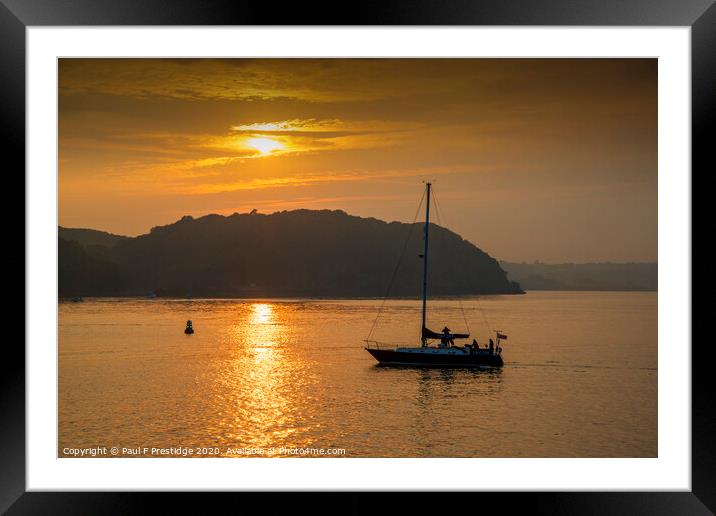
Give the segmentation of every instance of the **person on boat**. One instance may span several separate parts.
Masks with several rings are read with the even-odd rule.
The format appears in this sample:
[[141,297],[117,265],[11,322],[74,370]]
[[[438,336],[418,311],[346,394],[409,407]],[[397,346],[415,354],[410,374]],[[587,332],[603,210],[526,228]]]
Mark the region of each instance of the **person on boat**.
[[450,339],[450,334],[451,330],[446,326],[442,329],[443,334],[443,338],[441,338],[441,343],[443,346],[447,346],[448,344],[453,345],[454,345],[454,341],[451,337]]
[[440,339],[440,343],[441,347],[443,347],[447,346],[448,342],[447,334],[448,336],[450,331],[450,329],[445,326],[442,331],[444,337]]
[[472,345],[474,349],[479,349],[479,345],[476,339],[473,339]]
[[191,320],[187,320],[185,329],[185,333],[189,334],[194,332],[192,322]]
[[489,348],[490,354],[493,354],[494,348],[494,343],[492,338],[490,338],[489,341]]

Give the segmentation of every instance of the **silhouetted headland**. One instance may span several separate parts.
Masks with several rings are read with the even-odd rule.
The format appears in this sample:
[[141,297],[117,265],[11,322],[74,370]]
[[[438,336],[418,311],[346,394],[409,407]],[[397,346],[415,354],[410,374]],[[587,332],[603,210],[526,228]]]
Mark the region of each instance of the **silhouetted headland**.
[[[257,214],[209,215],[199,218],[187,216],[172,224],[153,228],[145,235],[126,237],[85,229],[59,228],[59,296],[138,296],[154,293],[159,296],[194,297],[381,297],[387,295],[401,297],[419,296],[420,290],[422,225],[391,222],[353,216],[339,210],[297,210],[279,212],[269,215]],[[445,228],[431,224],[431,270],[429,290],[433,296],[480,294],[523,294],[519,285],[509,280],[497,261],[471,243]],[[404,248],[405,256],[397,270],[396,265]],[[389,292],[387,287],[396,273]]]
[[504,270],[526,290],[558,290],[581,291],[658,291],[658,263],[580,263],[546,264],[541,262],[525,263],[513,263],[501,261],[500,264]]

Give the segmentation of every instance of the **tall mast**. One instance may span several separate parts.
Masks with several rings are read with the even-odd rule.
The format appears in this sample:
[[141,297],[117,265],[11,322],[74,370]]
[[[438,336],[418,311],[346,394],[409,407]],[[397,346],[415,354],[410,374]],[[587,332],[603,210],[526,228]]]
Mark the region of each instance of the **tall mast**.
[[426,186],[427,191],[426,200],[426,215],[424,231],[424,250],[423,257],[424,261],[423,278],[422,303],[422,324],[421,333],[422,345],[425,346],[427,342],[424,334],[426,326],[426,314],[427,292],[428,251],[429,223],[430,205],[431,183],[427,181]]

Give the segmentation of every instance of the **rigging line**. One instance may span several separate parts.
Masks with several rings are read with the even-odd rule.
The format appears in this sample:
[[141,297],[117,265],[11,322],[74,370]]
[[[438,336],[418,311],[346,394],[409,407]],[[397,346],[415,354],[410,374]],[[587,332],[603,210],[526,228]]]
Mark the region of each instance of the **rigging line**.
[[[488,329],[490,333],[493,333],[492,325],[490,323],[488,319],[485,311],[482,307],[478,296],[475,301],[481,313],[484,322]],[[436,208],[436,212],[439,220],[441,217],[442,210],[440,206],[436,195],[433,195],[434,200]],[[445,227],[449,229],[446,220],[445,222]],[[463,317],[465,317],[464,310],[463,312]],[[434,186],[433,188],[433,194],[434,192]],[[460,302],[461,310],[462,306]],[[444,216],[441,218],[445,218]]]
[[462,313],[464,322],[467,330],[468,335],[469,334],[471,333],[465,312],[465,311],[462,304],[461,298],[458,298],[458,301],[460,309]]
[[479,298],[476,298],[475,301],[478,306],[478,308],[482,315],[484,321],[490,333],[493,333],[492,327],[486,315],[486,314],[479,301]]
[[424,191],[418,206],[413,220],[402,248],[400,256],[391,276],[386,293],[379,308],[378,312],[374,320],[366,340],[369,340],[376,326],[378,320],[383,310],[400,266],[405,255],[406,250],[414,229],[416,221],[425,198],[426,190]]
[[[437,219],[440,225],[449,230],[446,217],[442,214],[444,213],[441,207],[435,194],[435,190],[433,185],[433,196],[435,207],[435,211]],[[458,302],[467,331],[468,335],[470,333],[470,329],[469,325],[463,305],[461,297],[458,296]]]

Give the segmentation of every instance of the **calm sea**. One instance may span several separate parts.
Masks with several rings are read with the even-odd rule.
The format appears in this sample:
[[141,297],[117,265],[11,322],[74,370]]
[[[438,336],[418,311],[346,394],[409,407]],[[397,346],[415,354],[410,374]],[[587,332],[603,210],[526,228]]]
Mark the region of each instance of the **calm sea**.
[[[59,341],[58,456],[70,456],[82,448],[117,448],[118,456],[197,456],[201,454],[225,456],[315,456],[322,453],[354,457],[653,457],[657,455],[657,293],[531,292],[525,295],[436,300],[429,302],[429,327],[439,331],[446,323],[454,332],[469,329],[482,346],[497,328],[509,336],[503,346],[504,368],[491,370],[447,370],[380,367],[362,347],[380,306],[381,300],[194,300],[172,299],[87,299],[82,303],[59,303]],[[387,300],[371,337],[382,342],[416,345],[419,337],[420,309],[419,300]],[[194,335],[183,334],[186,319],[193,320]]]

